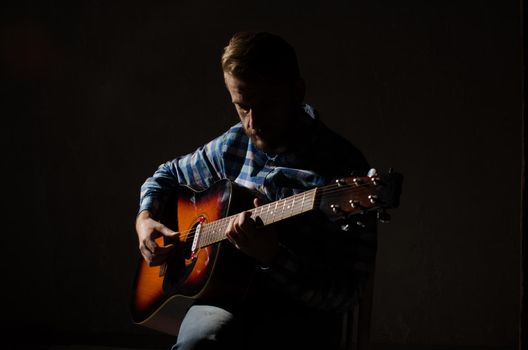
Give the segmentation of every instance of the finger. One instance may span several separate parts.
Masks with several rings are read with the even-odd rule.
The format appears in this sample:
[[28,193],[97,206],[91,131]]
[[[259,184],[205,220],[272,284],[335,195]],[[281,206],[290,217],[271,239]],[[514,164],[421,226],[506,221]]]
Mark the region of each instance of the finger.
[[158,222],[156,226],[155,227],[156,231],[160,232],[163,235],[167,237],[175,237],[179,236],[179,233],[174,231],[170,229],[164,225]]
[[144,245],[146,249],[148,249],[150,253],[154,253],[159,246],[158,245],[154,240],[148,240],[148,239],[144,241]]
[[236,221],[234,226],[237,232],[243,233],[247,231],[250,231],[253,227],[252,225],[253,221],[251,218],[252,213],[250,211],[246,211],[241,213],[237,216]]
[[243,213],[240,213],[232,220],[231,225],[231,232],[239,233],[242,232],[241,227],[241,222],[243,222]]
[[155,253],[160,247],[155,240],[156,239],[162,236],[173,238],[175,237],[179,237],[179,233],[171,230],[169,228],[158,222],[153,226],[153,230],[150,234],[150,239],[145,239],[144,244],[151,253]]
[[260,198],[256,197],[253,200],[254,207],[258,207],[263,205],[266,204],[266,201]]
[[264,226],[264,222],[262,220],[260,216],[257,216],[255,219],[255,225],[257,228],[260,227]]
[[157,246],[155,250],[153,252],[154,255],[166,255],[170,253],[175,247],[175,245],[173,244],[169,244],[165,246]]
[[240,246],[239,245],[232,236],[231,233],[227,233],[226,236],[226,237],[230,243],[231,243],[238,249],[240,249]]
[[146,262],[149,263],[152,259],[152,254],[145,246],[141,246],[140,249],[141,254]]
[[238,216],[235,218],[231,219],[226,230],[226,238],[239,250],[242,243],[243,238],[241,237],[243,233],[238,226],[237,220],[238,222],[239,217]]
[[234,228],[233,229],[235,219],[231,219],[228,224],[225,233],[226,237],[230,243],[232,243],[238,250],[239,248],[239,247],[235,239],[233,238]]
[[168,259],[168,255],[153,255],[149,263],[149,266],[157,266],[162,264]]
[[225,234],[226,236],[230,235],[231,232],[233,232],[234,228],[233,229],[235,219],[233,218],[234,219],[230,219],[227,226],[225,230]]
[[165,261],[168,258],[169,254],[175,247],[173,244],[169,244],[169,245],[161,247],[157,246],[153,251],[144,245],[140,247],[140,251],[144,259],[150,266],[154,266],[159,265]]
[[232,223],[232,231],[238,233],[242,231],[241,228],[241,222],[243,221],[242,217],[243,213],[239,213],[234,219]]
[[234,230],[233,225],[234,227],[234,224],[235,218],[231,218],[233,219],[229,220],[228,224],[226,228],[225,233],[226,235]]
[[150,240],[145,240],[145,242],[144,246],[148,249],[151,254],[158,254],[166,252],[164,251],[169,251],[173,249],[174,245],[172,244],[168,244],[164,246],[160,246],[156,241]]

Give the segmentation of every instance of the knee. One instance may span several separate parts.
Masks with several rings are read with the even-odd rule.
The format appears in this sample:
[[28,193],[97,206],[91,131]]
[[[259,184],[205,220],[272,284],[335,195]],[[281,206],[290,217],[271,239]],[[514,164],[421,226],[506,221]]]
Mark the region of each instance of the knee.
[[183,320],[176,343],[171,350],[212,350],[228,348],[227,344],[232,342],[233,315],[227,311],[217,307],[202,305],[192,306]]
[[205,350],[222,349],[221,345],[214,338],[208,337],[204,337],[196,334],[192,334],[194,335],[183,337],[179,337],[176,342],[172,348],[172,350]]

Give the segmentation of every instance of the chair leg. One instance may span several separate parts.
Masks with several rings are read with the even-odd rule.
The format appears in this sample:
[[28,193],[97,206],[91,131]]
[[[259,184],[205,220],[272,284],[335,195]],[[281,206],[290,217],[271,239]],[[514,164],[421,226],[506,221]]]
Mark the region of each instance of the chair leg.
[[343,314],[342,333],[339,349],[342,350],[368,350],[370,346],[370,339],[371,317],[373,300],[374,284],[374,265],[370,271],[368,280],[359,303],[350,311]]
[[373,299],[374,289],[374,268],[373,266],[370,272],[370,277],[365,288],[364,294],[361,301],[359,306],[359,310],[357,328],[358,332],[357,341],[357,350],[368,350],[370,343],[371,318],[372,310]]

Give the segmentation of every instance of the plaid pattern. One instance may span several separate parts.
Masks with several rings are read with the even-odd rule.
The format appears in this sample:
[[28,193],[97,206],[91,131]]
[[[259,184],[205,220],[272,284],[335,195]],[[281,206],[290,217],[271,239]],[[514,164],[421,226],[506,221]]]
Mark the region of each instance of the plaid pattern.
[[[176,158],[161,165],[154,174],[145,181],[141,188],[139,211],[150,210],[155,216],[163,206],[168,190],[182,183],[196,189],[206,189],[219,180],[225,178],[259,193],[271,202],[316,187],[324,185],[336,177],[349,175],[353,171],[357,174],[365,174],[370,168],[362,154],[346,140],[323,125],[319,120],[316,112],[310,105],[304,105],[305,116],[310,126],[308,134],[303,134],[304,143],[285,153],[271,156],[256,148],[246,135],[240,122],[225,133],[189,154]],[[372,219],[366,228],[355,227],[349,232],[343,232],[338,224],[319,219],[305,222],[296,222],[294,227],[295,235],[314,236],[309,249],[286,239],[282,244],[282,250],[273,265],[262,269],[263,273],[276,291],[285,291],[293,299],[319,309],[343,311],[356,302],[368,276],[368,268],[373,263],[376,249],[375,223]],[[285,230],[293,230],[286,225]]]

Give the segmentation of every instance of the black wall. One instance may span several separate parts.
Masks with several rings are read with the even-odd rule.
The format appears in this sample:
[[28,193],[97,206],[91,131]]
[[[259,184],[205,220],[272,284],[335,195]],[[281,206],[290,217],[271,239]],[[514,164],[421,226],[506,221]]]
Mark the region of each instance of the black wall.
[[381,172],[392,167],[406,175],[400,208],[392,212],[393,222],[380,230],[371,340],[379,343],[460,346],[511,346],[516,342],[519,313],[519,220],[521,149],[521,65],[520,4],[516,1],[328,1],[317,3],[274,1],[21,1],[3,2],[0,20],[2,75],[1,131],[3,176],[2,271],[3,324],[10,330],[22,330],[53,341],[107,339],[129,339],[154,334],[131,323],[127,309],[138,255],[134,223],[140,186],[161,162],[193,150],[237,121],[224,86],[218,57],[231,35],[238,30],[265,30],[282,35],[296,47],[307,86],[307,101],[317,107],[323,120],[355,143]]

